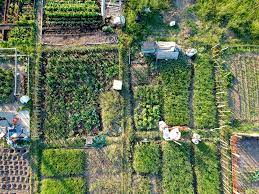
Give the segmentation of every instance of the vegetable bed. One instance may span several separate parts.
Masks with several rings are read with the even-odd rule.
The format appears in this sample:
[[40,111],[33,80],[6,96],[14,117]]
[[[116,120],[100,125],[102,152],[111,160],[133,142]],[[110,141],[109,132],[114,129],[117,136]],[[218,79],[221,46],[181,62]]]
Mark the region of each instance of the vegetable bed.
[[14,90],[14,78],[13,71],[10,69],[7,70],[0,67],[0,94],[1,92],[0,99],[0,104],[8,101],[8,100],[10,96]]
[[216,102],[214,92],[215,87],[214,76],[214,66],[212,62],[213,61],[209,61],[209,57],[205,56],[206,57],[200,57],[198,58],[194,67],[194,97],[193,101],[194,113],[194,117],[195,127],[198,128],[213,128],[217,127],[217,113]]
[[190,95],[191,73],[191,67],[183,57],[181,57],[176,61],[166,61],[159,64],[160,68],[161,76],[163,87],[164,107],[163,105],[164,116],[165,122],[169,125],[188,125],[190,121],[189,99]]
[[166,193],[189,194],[194,193],[193,184],[193,178],[192,169],[190,161],[190,145],[186,143],[182,143],[181,147],[173,142],[165,142],[162,147],[163,153],[163,166],[162,170],[163,182],[163,189],[164,193]]
[[64,179],[57,179],[59,180],[51,179],[46,179],[42,181],[41,194],[85,194],[86,192],[86,186],[85,182],[83,178],[68,178]]
[[143,143],[135,145],[133,166],[136,172],[140,173],[157,174],[159,173],[161,165],[161,160],[160,162],[161,154],[160,145],[155,143]]
[[85,165],[86,157],[84,151],[80,150],[57,149],[56,149],[47,149],[43,151],[42,160],[42,165],[41,167],[43,176],[51,177],[56,176],[62,176],[79,175],[83,174],[85,169]]
[[216,145],[212,143],[206,143],[202,142],[195,146],[195,170],[197,178],[197,189],[199,194],[217,194],[221,193],[220,172],[220,162],[218,154],[218,150]]
[[160,87],[158,86],[141,86],[137,87],[134,93],[135,100],[136,104],[134,112],[134,117],[136,128],[139,130],[147,130],[158,129],[158,124],[162,110],[162,103],[161,98],[162,92]]
[[99,27],[102,23],[102,17],[100,13],[100,8],[97,1],[95,0],[80,1],[74,0],[66,0],[62,1],[54,0],[47,0],[46,4],[44,8],[45,26],[50,27],[56,26],[65,27],[79,27],[84,28],[95,29]]
[[45,78],[45,97],[45,107],[47,115],[45,121],[45,137],[47,141],[63,140],[76,135],[83,135],[91,133],[93,129],[97,129],[101,130],[99,113],[100,113],[98,100],[100,92],[105,91],[110,89],[112,85],[112,80],[118,77],[119,72],[118,57],[118,52],[117,47],[111,46],[105,46],[101,47],[81,48],[51,49],[47,49],[43,54],[44,60],[44,68],[43,75]]

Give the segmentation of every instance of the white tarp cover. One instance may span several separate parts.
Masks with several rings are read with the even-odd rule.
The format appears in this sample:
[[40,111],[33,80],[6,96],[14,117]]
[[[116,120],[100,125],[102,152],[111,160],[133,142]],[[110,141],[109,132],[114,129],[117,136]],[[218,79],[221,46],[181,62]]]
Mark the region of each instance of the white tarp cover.
[[30,98],[29,96],[23,96],[20,98],[20,102],[23,104],[25,104],[29,102]]
[[124,26],[126,21],[124,16],[118,16],[114,18],[113,23],[115,25],[120,25]]
[[181,131],[180,133],[179,128],[176,127],[174,128],[170,131],[169,130],[167,127],[165,129],[164,127],[163,134],[163,138],[166,140],[174,140],[176,141],[180,139],[181,137]]

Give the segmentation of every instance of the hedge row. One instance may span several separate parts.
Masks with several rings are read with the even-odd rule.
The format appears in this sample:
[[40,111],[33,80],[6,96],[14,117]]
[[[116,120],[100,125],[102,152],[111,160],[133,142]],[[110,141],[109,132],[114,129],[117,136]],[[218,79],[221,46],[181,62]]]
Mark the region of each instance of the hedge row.
[[209,61],[209,57],[205,56],[206,57],[199,57],[195,65],[194,66],[194,98],[193,102],[194,112],[194,117],[195,127],[200,128],[215,128],[217,125],[217,114],[216,101],[214,93],[215,82],[214,81],[214,67],[213,62]]
[[162,170],[163,180],[163,187],[164,193],[166,193],[189,194],[194,193],[193,184],[193,178],[192,169],[190,161],[190,145],[185,143],[184,142],[181,146],[176,144],[173,142],[165,142],[162,147],[163,151],[163,166]]

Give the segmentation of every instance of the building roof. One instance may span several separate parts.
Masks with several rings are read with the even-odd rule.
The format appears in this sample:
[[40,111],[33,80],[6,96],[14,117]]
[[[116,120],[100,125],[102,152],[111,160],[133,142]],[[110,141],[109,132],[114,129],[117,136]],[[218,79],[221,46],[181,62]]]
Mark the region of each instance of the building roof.
[[179,51],[169,50],[158,50],[156,53],[156,58],[159,59],[178,59],[179,53]]
[[163,50],[172,50],[173,49],[174,50],[176,46],[176,43],[174,42],[165,42],[159,41],[157,42],[156,42],[158,49]]

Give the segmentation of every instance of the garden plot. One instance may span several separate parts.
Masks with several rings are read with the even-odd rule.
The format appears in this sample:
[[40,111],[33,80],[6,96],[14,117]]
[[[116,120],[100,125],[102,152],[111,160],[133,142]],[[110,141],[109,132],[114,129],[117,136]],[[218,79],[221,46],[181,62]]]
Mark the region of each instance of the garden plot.
[[113,144],[99,149],[87,149],[88,168],[87,170],[89,190],[89,193],[122,193],[122,148],[120,144]]
[[86,187],[86,180],[85,176],[86,164],[86,155],[84,150],[66,149],[46,149],[43,151],[42,158],[41,169],[43,180],[42,179],[41,194],[60,193],[75,193],[82,194],[86,193],[87,188]]
[[202,142],[192,148],[191,142],[180,142],[181,145],[171,142],[152,141],[148,142],[140,142],[135,145],[133,159],[133,169],[135,170],[133,174],[133,193],[176,193],[189,194],[198,192],[206,194],[209,193],[217,194],[221,193],[220,168],[217,144],[212,142]]
[[57,0],[47,0],[44,7],[44,27],[43,31],[50,32],[56,32],[60,33],[65,32],[73,32],[71,33],[80,32],[84,32],[99,29],[102,24],[102,19],[100,7],[98,1],[94,0],[65,0],[61,1]]
[[233,183],[233,187],[234,191],[241,193],[247,193],[251,194],[258,193],[259,189],[259,180],[258,176],[259,170],[259,138],[257,134],[257,136],[242,134],[239,134],[232,136],[231,140],[232,146],[232,161]]
[[22,194],[29,193],[30,187],[30,169],[28,157],[28,150],[24,148],[20,149],[1,148],[0,151],[0,193],[11,193]]
[[93,130],[101,130],[101,124],[99,102],[99,97],[100,93],[111,89],[113,79],[118,79],[119,74],[118,55],[117,47],[113,46],[101,46],[103,47],[78,48],[48,49],[43,53],[44,61],[43,60],[44,69],[42,69],[42,75],[45,79],[45,105],[46,116],[45,123],[45,138],[48,143],[55,141],[65,140],[76,135],[84,135],[91,134]]
[[233,88],[231,88],[231,107],[233,114],[233,118],[243,121],[248,121],[253,122],[259,124],[259,89],[258,91],[259,83],[258,84],[259,76],[259,54],[248,53],[246,54],[237,54],[232,56],[227,63],[230,65],[231,70],[234,77],[234,81]]
[[[178,60],[163,61],[155,62],[149,61],[149,67],[142,66],[144,67],[146,72],[144,76],[150,78],[149,74],[152,74],[153,80],[147,81],[151,83],[147,85],[141,83],[142,81],[138,81],[144,73],[142,73],[142,67],[141,67],[139,71],[135,68],[132,69],[133,73],[134,95],[135,104],[134,115],[135,125],[138,130],[153,130],[158,128],[158,121],[163,118],[167,124],[172,126],[177,125],[189,125],[191,121],[190,104],[191,86],[192,66],[184,56],[180,55]],[[146,69],[152,67],[152,72],[148,72],[151,71]]]

